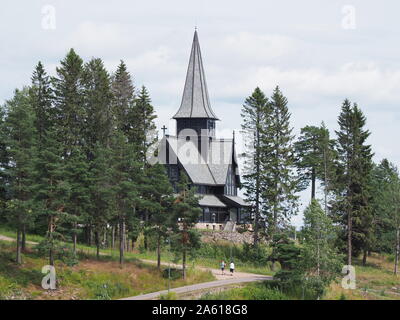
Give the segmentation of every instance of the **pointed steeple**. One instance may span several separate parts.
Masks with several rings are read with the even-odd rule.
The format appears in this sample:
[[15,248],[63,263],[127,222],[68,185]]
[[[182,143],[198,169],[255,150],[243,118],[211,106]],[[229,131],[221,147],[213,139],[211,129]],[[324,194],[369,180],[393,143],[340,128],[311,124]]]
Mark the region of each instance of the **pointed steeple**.
[[187,74],[184,89],[181,105],[178,111],[173,118],[175,119],[186,118],[204,118],[218,120],[211,108],[206,82],[198,37],[197,30],[195,30]]

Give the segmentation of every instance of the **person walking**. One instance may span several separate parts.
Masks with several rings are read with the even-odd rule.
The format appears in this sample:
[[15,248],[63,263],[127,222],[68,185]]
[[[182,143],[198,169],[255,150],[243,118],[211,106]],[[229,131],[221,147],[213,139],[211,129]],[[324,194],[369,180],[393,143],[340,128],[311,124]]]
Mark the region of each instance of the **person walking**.
[[224,260],[222,260],[220,266],[222,273],[222,275],[224,275],[224,271],[226,264]]
[[230,266],[230,271],[232,277],[234,272],[235,267],[234,263],[235,262],[231,261]]

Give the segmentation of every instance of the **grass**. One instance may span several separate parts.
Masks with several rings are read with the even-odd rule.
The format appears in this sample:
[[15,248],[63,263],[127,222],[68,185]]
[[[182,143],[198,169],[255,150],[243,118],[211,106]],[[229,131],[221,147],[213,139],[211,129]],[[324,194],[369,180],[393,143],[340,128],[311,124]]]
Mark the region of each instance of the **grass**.
[[361,261],[357,259],[355,261],[356,277],[356,290],[347,290],[342,288],[340,281],[331,284],[324,298],[328,300],[400,300],[400,276],[393,275],[393,263],[387,255],[372,254],[372,256],[368,257],[367,266],[362,266]]
[[[40,273],[42,266],[47,265],[47,260],[40,257],[30,248],[23,256],[23,264],[19,266],[14,263],[15,244],[7,242],[0,241],[0,299],[103,299],[115,299],[163,290],[168,287],[168,278],[164,270],[158,270],[156,266],[140,262],[133,258],[127,258],[122,268],[113,258],[104,256],[98,261],[85,254],[80,254],[80,263],[73,267],[69,267],[56,260],[57,290],[52,291],[42,290],[41,281],[44,275]],[[209,272],[188,268],[187,279],[183,280],[180,276],[171,280],[171,288],[215,280],[214,276]]]
[[261,282],[259,283],[254,283],[248,284],[241,288],[235,288],[224,291],[217,293],[207,293],[200,297],[201,300],[289,300],[292,298],[282,292],[278,289],[270,286],[270,282]]

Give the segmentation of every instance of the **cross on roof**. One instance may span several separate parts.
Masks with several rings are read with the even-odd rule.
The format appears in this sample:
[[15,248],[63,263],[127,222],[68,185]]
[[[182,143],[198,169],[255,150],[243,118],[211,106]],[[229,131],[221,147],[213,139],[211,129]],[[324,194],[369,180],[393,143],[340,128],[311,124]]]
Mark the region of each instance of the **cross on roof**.
[[163,136],[165,136],[165,131],[166,133],[167,128],[164,124],[162,128],[161,128],[163,132]]

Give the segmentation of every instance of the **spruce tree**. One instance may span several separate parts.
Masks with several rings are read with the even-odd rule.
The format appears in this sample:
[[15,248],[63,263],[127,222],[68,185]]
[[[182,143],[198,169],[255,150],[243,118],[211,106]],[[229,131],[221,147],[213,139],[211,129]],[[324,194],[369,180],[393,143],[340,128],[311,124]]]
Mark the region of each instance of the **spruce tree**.
[[68,228],[68,233],[72,236],[73,248],[73,253],[76,254],[78,236],[81,232],[81,230],[78,226],[88,221],[89,211],[91,204],[90,191],[90,187],[93,187],[92,181],[90,181],[90,169],[86,154],[82,147],[78,146],[75,146],[68,159],[68,161],[65,165],[65,178],[68,182],[70,187],[70,193],[66,209],[70,216],[70,228]]
[[87,115],[85,126],[85,136],[89,151],[98,143],[103,146],[109,145],[110,137],[112,133],[113,123],[111,105],[112,100],[111,83],[110,77],[101,59],[97,58],[94,58],[85,64],[83,75],[83,84],[84,104]]
[[278,87],[276,87],[268,104],[268,113],[266,119],[265,131],[262,137],[263,170],[265,174],[263,179],[262,196],[265,203],[263,213],[266,217],[268,224],[268,234],[270,239],[273,239],[273,235],[277,233],[279,225],[287,222],[290,217],[297,212],[297,203],[298,197],[295,193],[298,189],[298,180],[294,173],[295,168],[293,139],[294,141],[293,129],[290,125],[290,113],[287,106],[288,102]]
[[21,264],[22,233],[25,228],[33,222],[33,206],[32,189],[34,181],[34,163],[36,156],[36,141],[35,118],[27,87],[22,90],[16,90],[13,99],[6,102],[8,111],[5,121],[5,135],[8,157],[8,163],[5,172],[10,184],[9,191],[11,198],[6,204],[8,222],[17,230],[17,239],[16,262]]
[[63,155],[64,145],[57,140],[57,129],[51,126],[42,137],[45,147],[39,150],[37,158],[35,162],[35,172],[36,174],[34,187],[35,201],[40,215],[44,217],[47,221],[47,230],[45,238],[39,245],[40,250],[47,253],[50,265],[54,265],[57,256],[61,258],[64,251],[62,242],[66,240],[65,236],[66,232],[65,225],[71,225],[75,218],[68,213],[66,209],[70,196],[71,189],[67,179],[67,174]]
[[89,184],[87,190],[88,195],[90,199],[88,207],[88,215],[87,220],[94,232],[96,248],[96,256],[98,260],[100,257],[100,237],[107,226],[107,223],[111,220],[113,212],[113,200],[116,195],[112,187],[112,156],[110,148],[97,143],[93,149],[92,160],[90,164],[90,169],[88,173],[88,180]]
[[7,176],[5,171],[9,164],[7,149],[6,128],[5,120],[6,114],[5,105],[0,105],[0,221],[5,223],[6,219],[5,212],[5,204],[9,194],[7,190],[9,185]]
[[40,61],[36,66],[31,78],[32,82],[32,85],[30,89],[30,96],[33,109],[35,113],[35,125],[38,136],[37,147],[41,150],[43,143],[42,138],[48,128],[53,125],[53,121],[55,121],[53,105],[54,98],[51,86],[50,78],[47,74],[42,63]]
[[150,146],[156,141],[157,137],[155,130],[156,128],[154,121],[156,118],[149,94],[145,86],[142,87],[136,99],[134,107],[130,111],[128,117],[132,127],[128,136],[129,141],[133,143],[138,161],[142,163],[144,168],[146,164],[146,154]]
[[264,168],[262,164],[264,155],[262,152],[262,140],[265,130],[265,123],[267,112],[267,104],[268,100],[263,92],[257,87],[252,94],[252,95],[247,98],[243,106],[241,115],[243,119],[242,130],[246,140],[245,148],[246,147],[244,166],[243,182],[242,184],[245,190],[245,194],[247,199],[252,205],[254,220],[254,234],[253,238],[254,245],[257,245],[259,241],[260,215],[262,203],[261,195],[262,193],[262,182],[264,175]]
[[135,103],[135,88],[130,74],[127,70],[125,63],[121,61],[115,73],[112,78],[111,90],[113,95],[112,104],[115,126],[120,130],[132,140],[131,130],[133,129],[133,124],[130,120],[130,116],[133,110]]
[[134,149],[132,145],[121,131],[116,130],[112,136],[110,153],[111,151],[111,186],[114,200],[113,205],[119,224],[120,246],[120,264],[122,264],[124,260],[124,252],[126,233],[126,223],[134,213],[141,199],[137,183],[139,181],[142,174],[142,168],[135,158]]
[[194,226],[198,222],[201,211],[199,207],[199,200],[196,194],[196,189],[190,186],[188,177],[184,174],[181,174],[178,186],[179,194],[172,207],[172,218],[174,229],[174,235],[172,239],[172,245],[173,249],[177,255],[181,255],[182,261],[183,279],[186,279],[186,267],[188,254],[193,257],[200,244],[200,238],[198,233]]
[[398,269],[400,250],[400,177],[397,167],[386,159],[383,159],[379,165],[374,167],[373,192],[372,204],[375,228],[374,233],[376,237],[376,243],[374,248],[376,251],[383,252],[394,253],[394,273],[398,275]]
[[363,262],[366,263],[367,253],[370,242],[372,214],[370,203],[370,175],[372,167],[372,157],[371,146],[365,143],[370,134],[365,128],[366,118],[356,104],[352,106],[350,101],[346,99],[343,103],[341,113],[338,119],[339,129],[336,133],[337,137],[337,148],[338,158],[336,168],[337,173],[334,184],[335,194],[335,198],[332,203],[332,211],[335,222],[341,223],[342,227],[342,235],[347,238],[347,259],[348,265],[351,265],[353,255],[357,255],[360,251],[364,252]]
[[162,241],[166,238],[171,227],[171,218],[169,210],[170,211],[173,200],[173,190],[168,178],[164,165],[157,164],[146,169],[144,178],[141,189],[142,201],[142,208],[144,207],[149,213],[149,224],[150,232],[156,237],[157,247],[157,267],[161,269],[161,249]]
[[52,79],[55,98],[55,117],[57,124],[57,135],[62,143],[64,156],[67,157],[71,153],[74,146],[83,144],[87,112],[84,107],[83,92],[83,61],[72,48],[61,62],[61,66],[56,68],[57,76]]

